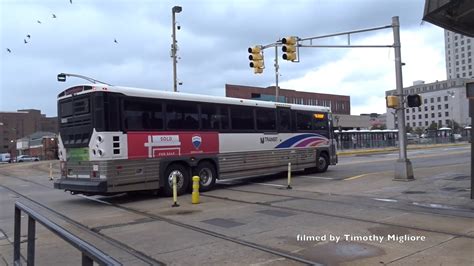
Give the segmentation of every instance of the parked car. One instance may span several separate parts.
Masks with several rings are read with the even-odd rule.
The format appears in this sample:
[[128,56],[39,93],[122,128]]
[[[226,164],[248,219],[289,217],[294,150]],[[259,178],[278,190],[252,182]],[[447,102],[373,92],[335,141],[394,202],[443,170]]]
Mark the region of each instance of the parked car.
[[3,153],[1,154],[0,155],[0,162],[4,162],[11,163],[12,161],[10,153]]
[[20,162],[35,161],[39,161],[39,158],[34,156],[24,155],[19,155],[21,156],[17,156],[16,162]]

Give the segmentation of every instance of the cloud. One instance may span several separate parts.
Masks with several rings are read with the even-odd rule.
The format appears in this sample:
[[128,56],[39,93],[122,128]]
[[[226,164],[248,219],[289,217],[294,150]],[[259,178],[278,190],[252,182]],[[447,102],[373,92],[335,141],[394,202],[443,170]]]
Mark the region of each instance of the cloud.
[[[444,72],[443,35],[427,26],[419,27],[423,10],[423,1],[399,0],[295,0],[290,3],[282,0],[231,0],[227,1],[213,0],[152,1],[148,0],[126,1],[101,1],[89,0],[73,1],[72,5],[66,0],[30,1],[3,0],[0,4],[0,42],[0,111],[11,111],[21,108],[38,108],[50,116],[56,115],[56,96],[63,88],[83,82],[74,78],[62,85],[56,82],[56,75],[61,72],[81,74],[114,84],[157,89],[171,90],[173,80],[170,54],[171,36],[171,7],[179,4],[184,10],[175,17],[182,27],[177,33],[179,49],[178,79],[183,82],[180,91],[201,94],[224,95],[225,83],[266,87],[274,84],[275,76],[273,68],[274,49],[265,50],[266,68],[262,75],[254,75],[248,65],[247,48],[252,45],[272,43],[283,37],[291,35],[305,37],[391,24],[391,16],[399,15],[404,32],[417,32],[408,38],[402,33],[402,56],[406,65],[404,69],[404,81],[418,79],[433,80],[436,73]],[[280,61],[280,83],[292,88],[351,95],[355,110],[361,106],[375,106],[375,102],[365,102],[369,95],[383,96],[383,91],[391,89],[394,77],[393,68],[393,54],[384,49],[378,51],[315,49],[301,50],[303,60],[298,65]],[[366,38],[354,36],[353,42],[387,39],[391,43],[390,34],[384,35],[370,35]],[[31,40],[26,46],[23,42],[26,34],[31,34]],[[409,52],[410,43],[416,45],[413,52]],[[7,53],[5,48],[11,48],[12,54]],[[344,42],[343,37],[334,41]],[[39,97],[23,97],[32,94]],[[410,53],[420,57],[411,57]]]

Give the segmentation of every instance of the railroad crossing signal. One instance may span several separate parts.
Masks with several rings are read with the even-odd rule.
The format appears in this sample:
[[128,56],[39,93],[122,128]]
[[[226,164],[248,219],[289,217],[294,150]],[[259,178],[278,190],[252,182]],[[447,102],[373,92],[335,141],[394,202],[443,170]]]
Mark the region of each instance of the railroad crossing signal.
[[298,38],[294,36],[289,36],[291,37],[282,38],[282,40],[281,40],[283,45],[282,48],[283,53],[282,58],[285,60],[292,61],[292,62],[296,61],[297,57],[297,53],[296,55],[297,49],[296,45],[297,47]]
[[262,47],[260,46],[253,46],[255,47],[250,47],[248,48],[248,52],[250,53],[249,57],[248,57],[250,61],[249,66],[254,69],[254,74],[259,74],[263,73],[264,65],[264,61]]

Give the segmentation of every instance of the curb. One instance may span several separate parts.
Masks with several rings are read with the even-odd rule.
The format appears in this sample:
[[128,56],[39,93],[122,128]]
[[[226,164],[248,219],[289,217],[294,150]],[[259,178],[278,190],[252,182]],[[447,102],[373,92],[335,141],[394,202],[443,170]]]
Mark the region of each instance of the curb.
[[[343,151],[337,152],[338,157],[339,156],[345,156],[363,154],[371,154],[384,153],[393,151],[397,151],[400,149],[397,147],[391,147],[391,148],[369,149],[365,149],[349,151]],[[411,150],[430,149],[444,147],[466,146],[470,145],[469,143],[465,142],[461,143],[457,143],[441,144],[421,145],[417,145],[409,146],[408,145],[407,150]]]

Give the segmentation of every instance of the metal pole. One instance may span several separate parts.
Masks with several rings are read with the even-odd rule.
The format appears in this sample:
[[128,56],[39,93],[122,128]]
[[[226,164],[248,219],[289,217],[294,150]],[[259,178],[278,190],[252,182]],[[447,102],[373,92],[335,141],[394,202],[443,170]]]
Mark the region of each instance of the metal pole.
[[279,90],[278,79],[279,73],[278,56],[278,47],[279,46],[275,45],[275,79],[276,83],[275,88],[275,102],[279,102]]
[[14,265],[21,265],[20,256],[20,246],[21,226],[21,209],[16,206],[15,205],[14,218]]
[[394,180],[407,181],[414,180],[413,169],[410,161],[407,157],[406,144],[407,146],[406,137],[405,112],[404,111],[404,100],[402,76],[401,46],[400,39],[400,27],[398,15],[392,18],[392,24],[394,39],[395,60],[396,82],[396,89],[397,93],[400,98],[401,107],[397,109],[397,114],[399,125],[398,129],[399,147],[399,158],[395,165],[395,173]]
[[176,11],[175,7],[173,7],[172,12],[172,41],[173,39],[172,47],[172,51],[173,71],[173,91],[176,92],[177,92],[177,64],[176,53],[177,49],[176,44],[176,24],[175,17]]
[[27,245],[27,265],[30,266],[34,266],[35,264],[35,235],[36,231],[35,224],[35,220],[30,216],[29,215],[28,222],[28,233],[27,240],[28,238]]

